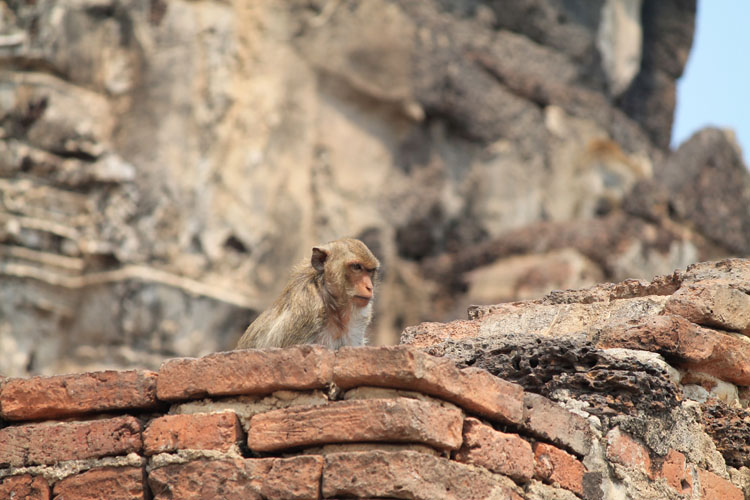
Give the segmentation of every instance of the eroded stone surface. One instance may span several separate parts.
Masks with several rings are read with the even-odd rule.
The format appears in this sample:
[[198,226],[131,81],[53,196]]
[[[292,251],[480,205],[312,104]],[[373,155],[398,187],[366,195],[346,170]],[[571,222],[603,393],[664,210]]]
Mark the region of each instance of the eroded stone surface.
[[317,500],[319,496],[319,487],[323,461],[322,457],[308,456],[299,456],[286,459],[282,458],[218,460],[197,460],[183,464],[169,465],[152,470],[149,474],[149,484],[154,494],[154,500],[171,500],[191,498],[220,498],[230,500],[264,499]]
[[130,370],[132,371],[107,371],[48,377],[35,377],[27,379],[11,379],[6,382],[0,395],[0,415],[7,420],[24,420],[45,419],[99,412],[129,409],[152,409],[157,406],[156,391],[157,373],[149,371]]
[[42,477],[25,474],[23,475],[13,476],[0,479],[0,498],[14,499],[39,500],[50,500],[50,489],[46,480]]
[[287,349],[241,350],[212,354],[199,359],[180,358],[167,361],[160,368],[157,386],[157,396],[163,400],[176,400],[208,396],[222,396],[248,394],[265,394],[284,389],[294,389],[298,390],[323,388],[332,380],[333,352],[320,346],[306,345]]
[[497,378],[485,371],[471,368],[459,370],[452,361],[427,355],[407,347],[395,346],[374,348],[342,348],[336,352],[336,363],[334,369],[334,382],[338,387],[347,388],[362,385],[381,386],[419,391],[454,402],[467,410],[489,418],[510,423],[519,423],[522,416],[522,390],[520,386]]
[[150,455],[167,452],[172,452],[183,449],[208,449],[220,451],[227,451],[233,448],[242,440],[243,434],[237,416],[231,411],[208,414],[166,415],[150,422],[143,432],[143,442],[145,454]]
[[417,500],[468,500],[494,498],[506,500],[522,500],[521,496],[513,491],[510,486],[502,482],[498,476],[493,476],[481,469],[453,462],[446,459],[408,451],[392,453],[378,451],[332,454],[325,457],[322,487],[323,497],[378,497],[409,498]]
[[59,461],[92,458],[127,454],[140,451],[142,446],[140,423],[134,417],[125,416],[107,419],[77,422],[54,422],[13,426],[0,429],[0,465],[18,467],[26,465],[53,464]]
[[318,407],[301,407],[277,410],[257,415],[251,419],[247,445],[253,450],[266,451],[333,443],[360,442],[407,442],[422,443],[441,449],[456,449],[461,445],[463,417],[461,410],[453,408],[446,408],[436,404],[405,398],[396,399],[360,400],[337,402]]
[[67,478],[55,484],[53,491],[55,500],[93,500],[105,498],[109,500],[145,500],[149,498],[149,494],[147,490],[145,472],[142,468],[124,467],[111,467],[107,468],[94,469]]
[[509,434],[498,431],[474,418],[467,418],[464,423],[463,442],[461,449],[456,452],[454,458],[460,462],[481,466],[493,472],[506,475],[516,480],[526,482],[534,475],[534,458],[531,446],[528,442],[516,434]]

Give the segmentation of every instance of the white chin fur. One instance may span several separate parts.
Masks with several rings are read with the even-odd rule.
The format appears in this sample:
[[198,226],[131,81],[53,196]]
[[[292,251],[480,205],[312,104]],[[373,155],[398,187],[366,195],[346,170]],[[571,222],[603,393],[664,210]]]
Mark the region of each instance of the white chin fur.
[[355,307],[353,308],[346,334],[336,339],[333,332],[327,331],[321,337],[321,344],[328,348],[335,349],[344,346],[361,346],[366,344],[366,330],[370,322],[372,306],[372,300],[364,307]]

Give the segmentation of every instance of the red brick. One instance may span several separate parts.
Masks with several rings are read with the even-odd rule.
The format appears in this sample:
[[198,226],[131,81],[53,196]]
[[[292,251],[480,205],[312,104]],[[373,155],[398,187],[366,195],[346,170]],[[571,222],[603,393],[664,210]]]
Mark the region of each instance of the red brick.
[[220,413],[203,414],[167,415],[153,420],[143,432],[143,442],[145,454],[150,455],[166,452],[172,452],[182,449],[197,449],[227,451],[244,437],[238,420],[233,410]]
[[456,449],[461,445],[463,416],[460,410],[428,402],[405,398],[387,399],[341,401],[322,406],[294,407],[276,410],[256,415],[251,419],[247,446],[256,451],[271,451],[302,446],[310,446],[333,443],[362,442],[398,442],[423,443],[441,449]]
[[586,471],[586,467],[572,455],[551,445],[544,443],[538,442],[534,444],[535,466],[535,476],[539,479],[553,484],[556,483],[562,487],[571,491],[579,495],[583,495],[583,478]]
[[641,323],[630,326],[619,326],[603,331],[600,337],[599,347],[606,348],[616,347],[652,351],[675,358],[681,367],[709,374],[741,386],[750,386],[750,340],[730,335],[698,326],[679,316],[664,315],[652,317]]
[[0,396],[0,415],[7,420],[23,420],[46,419],[108,411],[134,409],[151,409],[157,407],[156,392],[156,373],[150,371],[133,370],[129,371],[106,371],[48,377],[35,377],[27,379],[8,379]]
[[468,411],[495,421],[517,424],[521,422],[523,414],[523,389],[518,385],[502,380],[483,370],[476,368],[458,369],[453,362],[447,359],[434,357],[408,346],[385,346],[381,347],[343,347],[336,352],[333,378],[336,385],[344,389],[364,385],[412,390],[435,396],[455,403]]
[[301,455],[287,459],[275,459],[270,471],[266,476],[261,488],[261,493],[265,499],[295,500],[314,499],[319,498],[320,484],[324,463],[323,456]]
[[289,458],[198,460],[182,464],[170,465],[150,471],[149,481],[155,500],[173,500],[215,498],[225,500],[309,500],[319,499],[319,488],[323,465],[323,458],[319,456],[298,456]]
[[33,476],[26,474],[24,475],[7,477],[0,480],[0,499],[46,500],[50,500],[50,489],[46,480],[39,476]]
[[688,494],[692,489],[692,477],[687,467],[686,457],[681,453],[675,450],[671,449],[668,453],[663,462],[657,477],[662,477],[666,479],[667,483],[679,493],[684,494]]
[[55,484],[53,491],[55,500],[97,500],[101,499],[114,500],[144,500],[148,498],[146,490],[144,469],[137,467],[104,467],[106,468],[93,469],[76,475],[70,476]]
[[304,345],[283,349],[241,350],[211,354],[202,358],[179,358],[166,361],[161,365],[157,385],[157,394],[159,399],[170,401],[211,396],[221,396],[245,394],[265,394],[284,389],[302,390],[324,388],[331,382],[333,365],[333,352],[320,346]]
[[461,449],[456,452],[455,459],[460,462],[481,466],[493,472],[504,474],[516,480],[524,482],[532,478],[534,471],[534,455],[530,444],[519,436],[515,434],[508,434],[498,431],[474,418],[467,418],[464,423],[463,435],[464,439]]
[[607,457],[613,462],[621,464],[627,467],[638,469],[647,474],[651,475],[651,460],[648,452],[645,448],[626,433],[621,432],[619,428],[615,428],[607,434]]
[[681,316],[694,323],[742,333],[750,336],[750,295],[732,287],[725,281],[709,280],[709,281],[685,284],[671,296],[665,305],[665,312]]
[[9,465],[15,467],[27,465],[52,464],[58,461],[121,455],[140,451],[141,447],[140,423],[134,418],[129,416],[80,422],[42,423],[13,426],[0,429],[0,467]]
[[706,500],[744,500],[745,497],[742,491],[728,480],[721,477],[711,472],[700,469],[697,469],[701,495],[700,498]]
[[326,455],[322,483],[322,494],[324,498],[366,498],[370,497],[385,498],[405,498],[417,500],[484,500],[489,498],[501,500],[521,500],[523,499],[497,477],[484,470],[430,455],[411,451],[390,452],[378,451],[363,452],[335,453]]
[[532,393],[524,393],[524,415],[522,427],[528,432],[542,439],[552,442],[581,456],[587,455],[591,447],[592,437],[590,426],[585,419],[556,404],[550,400],[540,395]]

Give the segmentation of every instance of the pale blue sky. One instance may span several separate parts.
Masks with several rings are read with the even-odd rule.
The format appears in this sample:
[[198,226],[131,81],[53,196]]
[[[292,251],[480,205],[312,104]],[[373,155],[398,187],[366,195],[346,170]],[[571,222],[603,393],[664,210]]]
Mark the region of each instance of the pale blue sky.
[[691,52],[685,72],[678,83],[677,104],[671,145],[676,148],[696,131],[708,125],[733,129],[741,146],[746,166],[750,157],[750,0],[699,0],[696,31]]

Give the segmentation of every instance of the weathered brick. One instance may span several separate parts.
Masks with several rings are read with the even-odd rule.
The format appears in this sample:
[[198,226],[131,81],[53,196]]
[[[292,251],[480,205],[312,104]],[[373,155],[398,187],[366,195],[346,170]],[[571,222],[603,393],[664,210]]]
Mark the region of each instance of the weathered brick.
[[219,396],[249,394],[268,394],[277,390],[288,389],[300,390],[322,388],[328,385],[332,379],[333,359],[333,352],[320,346],[305,345],[283,349],[241,350],[217,353],[200,358],[179,358],[166,361],[161,366],[157,383],[157,395],[160,400],[170,401],[210,396]]
[[721,280],[710,280],[707,281],[685,284],[671,296],[665,305],[665,312],[681,316],[696,324],[724,329],[750,335],[750,295],[732,287],[729,282]]
[[270,451],[288,448],[334,443],[357,442],[402,442],[423,443],[442,449],[456,449],[461,445],[463,416],[460,410],[428,402],[405,398],[341,401],[322,406],[295,407],[276,410],[256,415],[251,419],[247,445],[255,451]]
[[368,452],[334,453],[326,456],[322,482],[322,493],[324,498],[338,497],[343,498],[405,498],[417,500],[482,500],[490,498],[500,500],[522,500],[521,496],[514,492],[507,484],[500,481],[499,476],[495,476],[482,469],[454,462],[447,459],[410,451],[392,452],[372,451]]
[[37,500],[50,500],[50,489],[46,480],[39,476],[32,476],[28,474],[17,476],[11,476],[0,480],[0,499]]
[[172,452],[182,449],[197,449],[227,451],[235,444],[242,439],[242,431],[236,415],[233,411],[226,411],[221,413],[168,415],[156,419],[149,423],[143,433],[143,444],[146,455],[151,455],[166,452]]
[[139,467],[106,467],[91,470],[68,477],[55,484],[53,490],[54,500],[97,500],[101,499],[114,500],[144,500],[148,498],[145,482],[145,474],[143,469]]
[[659,469],[657,476],[665,478],[668,484],[679,493],[686,494],[692,491],[692,477],[687,467],[686,457],[681,453],[673,449],[670,449]]
[[735,336],[701,327],[679,316],[670,315],[654,316],[636,325],[619,325],[602,331],[599,342],[599,347],[606,348],[616,347],[652,351],[674,358],[681,367],[709,374],[741,386],[750,386],[750,338]]
[[83,459],[107,456],[124,455],[131,452],[138,452],[141,448],[140,422],[130,416],[79,422],[50,422],[13,426],[0,429],[0,466],[12,466],[17,467],[26,465],[49,464],[64,460]]
[[323,465],[323,457],[306,455],[283,459],[279,458],[253,459],[198,460],[182,464],[170,465],[153,470],[149,475],[149,481],[155,500],[182,500],[212,498],[220,498],[224,500],[307,500],[317,500],[319,496],[319,488]]
[[519,481],[528,481],[534,475],[534,456],[531,445],[519,436],[515,434],[509,434],[498,431],[474,418],[468,418],[464,420],[463,443],[461,449],[456,452],[455,459],[460,462],[481,466],[493,472],[504,474]]
[[483,370],[476,368],[458,369],[453,362],[447,359],[434,357],[407,346],[341,348],[336,353],[333,378],[336,385],[344,389],[364,385],[412,390],[435,396],[456,403],[468,411],[495,421],[519,424],[523,415],[523,389],[518,385],[502,380]]
[[266,476],[261,487],[261,493],[265,499],[295,500],[314,499],[319,498],[320,490],[320,482],[324,465],[323,456],[301,455],[286,459],[275,459],[269,472]]
[[105,371],[47,377],[38,376],[27,379],[9,379],[4,386],[0,398],[0,415],[7,420],[23,420],[46,419],[117,410],[138,409],[151,409],[157,407],[156,392],[156,382],[157,376],[156,372],[138,370],[128,371]]
[[528,432],[540,438],[552,442],[581,456],[585,456],[590,450],[592,439],[591,429],[585,419],[571,412],[540,395],[532,393],[524,393],[524,415],[522,427]]
[[651,475],[651,460],[648,451],[639,443],[626,433],[621,432],[619,428],[613,428],[607,435],[607,457],[613,462],[629,467],[638,469],[647,474]]
[[539,479],[551,483],[557,483],[562,487],[571,491],[579,495],[583,495],[583,480],[586,470],[585,466],[572,455],[551,445],[545,443],[537,442],[533,447],[535,458],[535,476]]
[[741,490],[729,481],[709,471],[698,469],[698,478],[700,487],[701,499],[706,500],[744,500],[745,496]]

